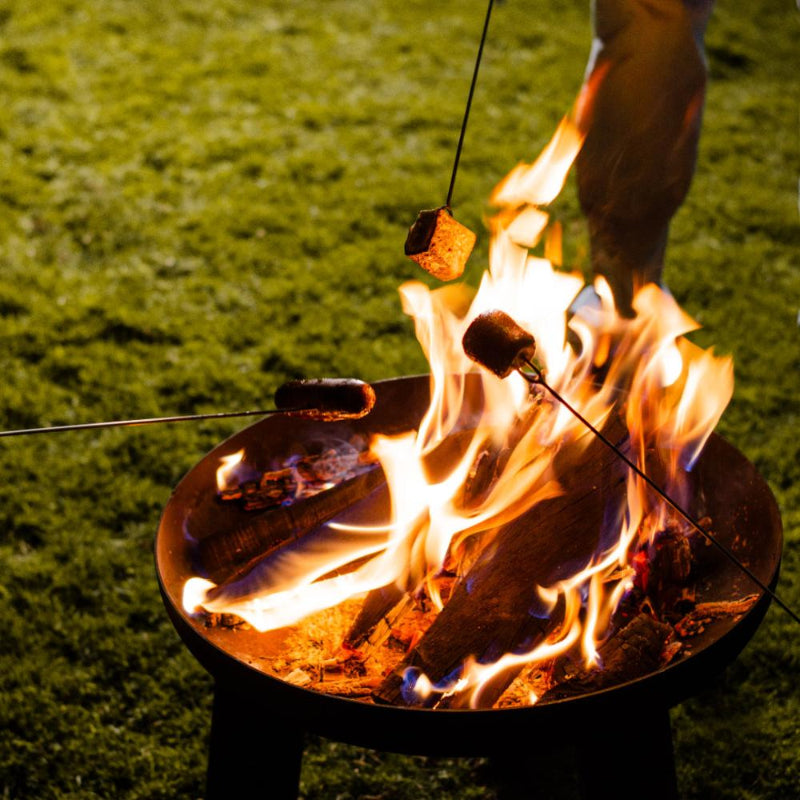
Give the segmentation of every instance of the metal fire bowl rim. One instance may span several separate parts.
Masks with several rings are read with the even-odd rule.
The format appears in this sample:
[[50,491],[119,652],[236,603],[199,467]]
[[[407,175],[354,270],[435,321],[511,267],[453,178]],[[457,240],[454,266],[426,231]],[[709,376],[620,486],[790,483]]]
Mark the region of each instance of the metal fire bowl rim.
[[[389,751],[435,755],[480,755],[520,746],[520,736],[574,736],[578,725],[601,724],[604,714],[634,714],[643,707],[665,709],[709,687],[727,664],[734,660],[756,631],[769,606],[770,598],[763,591],[753,607],[721,634],[686,657],[645,676],[615,686],[543,705],[469,710],[413,708],[372,704],[297,687],[259,670],[212,642],[200,624],[181,609],[180,592],[169,565],[189,541],[175,532],[175,522],[182,512],[179,506],[198,491],[192,486],[199,474],[218,464],[220,456],[236,450],[260,433],[280,427],[316,428],[302,419],[269,417],[245,428],[215,447],[183,477],[165,506],[155,539],[155,561],[158,583],[168,615],[185,644],[223,690],[241,699],[243,714],[262,713],[266,725],[270,720],[351,744]],[[715,462],[705,470],[713,492],[720,477],[727,481],[732,472],[757,500],[752,522],[760,524],[770,537],[764,544],[765,557],[754,572],[774,589],[779,575],[782,529],[777,504],[768,485],[744,456],[721,437],[713,433],[694,471],[703,473],[712,452]],[[346,429],[382,430],[384,421],[415,414],[428,395],[429,375],[415,375],[374,382],[378,402],[369,417],[345,425]],[[717,465],[724,465],[727,475],[714,477]],[[408,429],[407,420],[399,419],[399,430]],[[327,432],[343,423],[325,423]],[[738,483],[733,494],[743,494]]]

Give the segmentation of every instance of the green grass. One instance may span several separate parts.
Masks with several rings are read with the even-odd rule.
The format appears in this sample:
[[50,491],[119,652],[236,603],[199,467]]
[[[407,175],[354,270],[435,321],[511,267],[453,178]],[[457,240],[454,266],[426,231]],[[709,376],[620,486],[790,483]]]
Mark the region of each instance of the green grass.
[[[370,381],[426,368],[395,291],[400,282],[421,276],[401,252],[406,230],[418,210],[443,202],[484,8],[479,3],[211,2],[0,0],[0,427],[6,428],[258,406],[289,376],[356,375]],[[7,798],[191,798],[202,796],[212,681],[181,645],[160,604],[151,546],[160,512],[181,475],[237,424],[206,424],[9,440],[0,443],[0,619],[0,793]],[[719,3],[708,33],[711,76],[697,177],[673,227],[666,277],[678,300],[705,325],[697,340],[734,355],[738,387],[720,430],[756,463],[780,501],[786,537],[780,592],[800,608],[800,381],[797,68],[798,14],[793,4],[759,0],[749,4]],[[756,637],[711,693],[680,706],[673,717],[681,789],[685,798],[787,798],[800,795],[800,630],[773,608]],[[491,187],[518,161],[535,157],[580,86],[590,35],[587,4],[562,1],[534,6],[508,0],[495,10],[454,201],[460,220],[479,231]],[[302,787],[307,798],[493,797],[479,762],[403,758],[314,741],[306,757]],[[571,187],[559,204],[572,262],[586,268],[586,236]],[[482,235],[469,277],[474,282],[486,258],[486,236]]]

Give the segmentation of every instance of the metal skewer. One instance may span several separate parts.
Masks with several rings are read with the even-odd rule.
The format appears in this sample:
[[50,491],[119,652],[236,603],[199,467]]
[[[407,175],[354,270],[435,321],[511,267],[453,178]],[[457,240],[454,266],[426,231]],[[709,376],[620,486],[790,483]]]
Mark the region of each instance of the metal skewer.
[[263,416],[275,413],[312,410],[307,407],[305,408],[249,410],[245,411],[169,416],[137,419],[117,420],[63,425],[1,431],[0,438],[28,435],[119,427],[140,426],[164,423],[220,419],[254,416]]
[[484,24],[457,143],[445,205],[434,209],[421,210],[408,233],[404,248],[405,255],[439,280],[449,281],[461,276],[476,242],[476,234],[456,220],[452,212],[452,199],[468,122],[494,1],[488,0]]
[[375,402],[375,392],[369,384],[353,379],[322,378],[309,380],[295,380],[282,384],[276,391],[274,397],[275,407],[266,409],[168,416],[83,423],[13,430],[0,431],[0,438],[38,434],[120,427],[126,427],[190,421],[225,419],[239,417],[264,416],[279,413],[303,416],[307,418],[327,421],[359,418],[369,413]]
[[800,616],[794,611],[768,586],[761,580],[724,544],[702,526],[694,516],[687,511],[632,461],[612,442],[561,395],[545,381],[542,370],[527,358],[523,357],[519,359],[535,373],[530,374],[515,366],[515,370],[529,383],[540,386],[546,390],[611,450],[662,499],[701,535],[721,552],[800,625]]
[[482,34],[477,55],[461,128],[454,161],[445,207],[450,209],[452,202],[452,198],[467,126],[473,98],[476,86],[478,74],[488,30],[494,0],[489,0]]

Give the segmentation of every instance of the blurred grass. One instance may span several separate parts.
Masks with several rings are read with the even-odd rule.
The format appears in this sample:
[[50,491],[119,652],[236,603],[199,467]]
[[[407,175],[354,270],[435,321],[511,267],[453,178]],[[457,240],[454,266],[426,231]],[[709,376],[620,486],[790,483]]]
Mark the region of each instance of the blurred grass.
[[[209,2],[0,0],[0,422],[4,428],[257,406],[282,380],[299,375],[356,375],[370,381],[426,368],[395,293],[401,281],[421,276],[400,250],[416,210],[443,202],[484,8],[482,3]],[[0,525],[0,792],[7,798],[188,798],[202,795],[212,682],[179,642],[161,606],[150,552],[159,514],[180,476],[235,426],[206,424],[2,441]],[[800,608],[800,397],[797,64],[798,15],[792,4],[759,0],[750,4],[719,3],[708,30],[711,83],[696,181],[674,224],[666,278],[679,300],[705,326],[697,340],[734,354],[738,388],[720,430],[756,463],[781,503],[786,539],[780,592]],[[681,789],[686,798],[787,798],[800,795],[799,630],[774,608],[754,640],[713,691],[676,709],[673,716]],[[488,191],[518,160],[534,158],[579,88],[590,39],[587,4],[562,0],[534,6],[510,0],[496,8],[456,190],[455,207],[462,222],[480,230]],[[303,790],[306,798],[492,797],[479,762],[400,757],[315,740],[304,763]],[[586,239],[571,186],[557,207],[565,226],[570,262],[586,268]],[[475,283],[487,249],[483,234],[468,277]]]

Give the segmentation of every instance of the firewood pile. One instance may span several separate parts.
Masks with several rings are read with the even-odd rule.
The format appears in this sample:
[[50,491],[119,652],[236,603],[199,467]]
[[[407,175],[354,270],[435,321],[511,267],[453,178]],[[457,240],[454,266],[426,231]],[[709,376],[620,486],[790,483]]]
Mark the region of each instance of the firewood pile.
[[[394,583],[309,616],[288,630],[278,655],[260,658],[258,668],[293,685],[367,702],[459,708],[470,701],[456,692],[435,692],[427,699],[410,690],[414,678],[422,674],[434,684],[445,684],[468,658],[491,663],[504,653],[526,651],[558,634],[564,613],[562,606],[535,608],[536,586],[552,585],[563,572],[564,565],[587,559],[598,546],[603,516],[609,504],[625,502],[625,470],[599,441],[582,448],[564,448],[553,459],[564,493],[543,502],[449,558],[433,583],[444,607],[439,611],[424,588],[409,592]],[[481,707],[508,707],[561,700],[635,680],[691,654],[693,639],[721,619],[739,619],[757,602],[755,594],[727,602],[696,602],[698,554],[709,545],[675,515],[665,517],[660,507],[645,518],[637,541],[650,541],[633,555],[634,585],[616,609],[594,666],[586,666],[577,647],[553,659],[507,669],[481,689]],[[237,580],[262,561],[383,486],[383,473],[360,438],[338,447],[287,459],[285,464],[220,488],[218,502],[246,508],[253,520],[246,528],[260,533],[241,556],[242,530],[215,532],[198,543],[209,572],[225,578],[215,592],[236,592]],[[485,451],[478,456],[464,494],[486,491],[501,453]],[[200,612],[208,627],[229,629],[232,636],[250,626],[233,614]],[[626,432],[620,422],[610,422],[604,432],[624,445]],[[712,528],[713,521],[705,517],[703,527]]]

